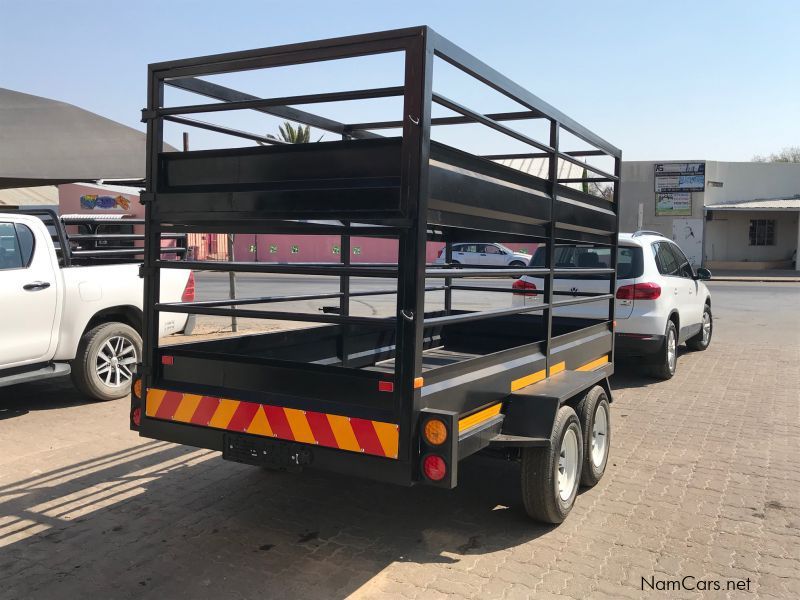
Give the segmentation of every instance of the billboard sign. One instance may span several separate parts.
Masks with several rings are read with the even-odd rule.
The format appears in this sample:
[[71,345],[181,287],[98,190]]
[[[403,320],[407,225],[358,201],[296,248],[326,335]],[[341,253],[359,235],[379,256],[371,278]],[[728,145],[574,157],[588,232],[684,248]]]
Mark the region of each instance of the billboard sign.
[[689,192],[670,192],[666,193],[656,193],[656,216],[692,216],[692,194]]
[[700,192],[704,191],[705,185],[705,163],[655,163],[654,169],[655,193],[669,192]]

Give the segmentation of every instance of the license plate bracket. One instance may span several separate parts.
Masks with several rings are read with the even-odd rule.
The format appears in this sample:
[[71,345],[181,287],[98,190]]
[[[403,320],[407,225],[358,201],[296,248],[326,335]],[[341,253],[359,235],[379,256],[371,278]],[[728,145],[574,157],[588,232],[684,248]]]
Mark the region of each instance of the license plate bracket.
[[251,465],[284,470],[300,470],[313,462],[313,451],[299,444],[279,440],[263,439],[257,437],[230,433],[226,433],[223,437],[223,459]]

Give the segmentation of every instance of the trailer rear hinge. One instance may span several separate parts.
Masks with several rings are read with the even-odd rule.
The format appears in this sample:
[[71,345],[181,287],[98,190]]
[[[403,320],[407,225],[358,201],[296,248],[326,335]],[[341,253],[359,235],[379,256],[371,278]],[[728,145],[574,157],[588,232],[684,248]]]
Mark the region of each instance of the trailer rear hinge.
[[151,192],[140,192],[139,199],[140,204],[144,205],[148,203],[152,203],[155,198],[155,194]]
[[141,122],[145,123],[156,118],[157,116],[157,111],[150,109],[142,109],[141,114]]

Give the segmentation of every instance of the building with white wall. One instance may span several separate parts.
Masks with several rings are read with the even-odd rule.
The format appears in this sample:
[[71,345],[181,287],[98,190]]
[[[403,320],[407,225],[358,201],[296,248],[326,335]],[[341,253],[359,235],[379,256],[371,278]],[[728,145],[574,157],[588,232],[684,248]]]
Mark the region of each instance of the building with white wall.
[[621,208],[621,231],[641,229],[655,230],[675,240],[696,265],[702,264],[712,269],[774,269],[797,268],[796,256],[800,235],[800,164],[784,163],[728,162],[698,160],[628,161],[622,163]]

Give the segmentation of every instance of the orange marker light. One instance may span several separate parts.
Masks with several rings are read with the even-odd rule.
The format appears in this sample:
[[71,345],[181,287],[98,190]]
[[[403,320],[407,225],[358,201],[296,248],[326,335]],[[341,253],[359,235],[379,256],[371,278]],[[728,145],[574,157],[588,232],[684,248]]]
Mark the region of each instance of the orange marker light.
[[425,424],[423,430],[424,437],[427,442],[433,445],[441,445],[447,440],[448,434],[445,424],[439,419],[431,418]]
[[142,379],[138,379],[134,382],[133,387],[133,395],[141,400],[142,396]]
[[414,389],[418,389],[423,387],[424,383],[424,381],[423,377],[418,377],[414,379],[413,384]]

